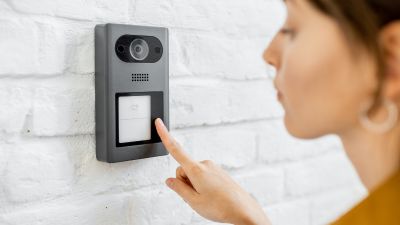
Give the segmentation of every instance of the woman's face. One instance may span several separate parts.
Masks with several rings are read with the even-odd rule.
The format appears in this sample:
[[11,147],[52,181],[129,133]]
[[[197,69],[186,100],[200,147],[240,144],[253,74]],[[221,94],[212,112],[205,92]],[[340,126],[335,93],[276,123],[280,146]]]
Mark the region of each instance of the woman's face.
[[360,109],[360,104],[371,96],[377,84],[375,72],[376,68],[371,57],[366,54],[359,54],[356,60],[354,50],[347,40],[343,31],[335,20],[323,14],[306,1],[298,0],[286,0],[287,18],[282,30],[278,32],[264,53],[264,58],[266,62],[273,65],[278,72],[274,80],[275,86],[281,94],[280,100],[285,112],[284,122],[287,129],[293,136],[301,138],[315,138],[327,134],[345,132],[358,126],[358,113]]

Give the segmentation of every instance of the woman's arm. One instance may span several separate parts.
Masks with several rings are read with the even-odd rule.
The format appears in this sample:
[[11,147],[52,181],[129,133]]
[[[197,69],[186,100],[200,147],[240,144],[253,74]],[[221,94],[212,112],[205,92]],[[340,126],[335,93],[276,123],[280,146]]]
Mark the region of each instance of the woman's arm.
[[245,191],[221,168],[211,161],[207,160],[199,162],[193,160],[185,153],[179,143],[171,136],[161,120],[157,119],[155,122],[157,131],[165,147],[171,155],[180,165],[176,170],[176,178],[168,178],[166,181],[167,185],[179,195],[198,213],[205,218],[218,222],[229,223],[237,225],[271,225],[261,207],[253,197]]

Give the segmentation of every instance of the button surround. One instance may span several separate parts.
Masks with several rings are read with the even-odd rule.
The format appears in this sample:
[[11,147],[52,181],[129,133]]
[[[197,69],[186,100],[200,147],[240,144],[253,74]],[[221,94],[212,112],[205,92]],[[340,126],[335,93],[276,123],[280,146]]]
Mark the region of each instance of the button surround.
[[[127,146],[161,142],[156,130],[154,122],[156,118],[164,119],[163,110],[163,92],[131,92],[127,93],[116,93],[115,97],[116,139],[116,147],[120,147]],[[132,130],[132,134],[128,134],[130,127],[138,126],[137,130]],[[135,115],[135,108],[139,111]],[[143,134],[141,129],[146,129]],[[121,121],[125,123],[120,124]],[[139,107],[141,106],[147,106],[145,107]],[[126,104],[130,102],[131,104]],[[148,140],[141,140],[146,139]]]

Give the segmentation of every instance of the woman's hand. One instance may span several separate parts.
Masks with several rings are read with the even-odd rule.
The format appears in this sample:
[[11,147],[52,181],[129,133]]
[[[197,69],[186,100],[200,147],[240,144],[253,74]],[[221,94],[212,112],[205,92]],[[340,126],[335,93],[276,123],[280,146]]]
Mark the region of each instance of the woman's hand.
[[169,133],[161,119],[157,118],[155,121],[157,131],[165,147],[171,155],[180,165],[176,170],[176,178],[168,178],[166,181],[167,185],[179,195],[198,213],[205,218],[218,222],[229,223],[237,225],[265,225],[270,224],[260,205],[245,191],[222,169],[211,161],[208,160],[200,162],[195,161],[187,155],[179,144]]

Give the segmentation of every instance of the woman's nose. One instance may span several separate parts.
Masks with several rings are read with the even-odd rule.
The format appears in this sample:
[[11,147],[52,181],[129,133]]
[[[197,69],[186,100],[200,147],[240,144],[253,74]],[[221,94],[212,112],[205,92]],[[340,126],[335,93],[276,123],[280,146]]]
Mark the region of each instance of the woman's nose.
[[[264,51],[263,56],[265,62],[270,65],[274,67],[275,67],[276,73],[280,73],[279,72],[281,62],[282,52],[282,39],[278,32]],[[277,86],[278,80],[276,75],[273,81],[274,88],[278,91],[280,91],[278,85]]]
[[275,69],[278,69],[279,65],[280,55],[281,50],[280,49],[279,40],[279,36],[280,35],[276,34],[270,43],[264,51],[263,56],[264,61],[268,64],[275,67]]

